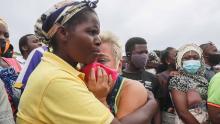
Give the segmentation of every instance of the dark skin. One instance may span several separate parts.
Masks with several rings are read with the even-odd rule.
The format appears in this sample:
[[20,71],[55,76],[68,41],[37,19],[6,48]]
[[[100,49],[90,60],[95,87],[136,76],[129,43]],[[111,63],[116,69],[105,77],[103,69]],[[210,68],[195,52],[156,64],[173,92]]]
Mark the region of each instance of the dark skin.
[[[132,57],[132,54],[147,54],[148,53],[147,44],[135,44],[134,48],[131,53],[131,55]],[[135,67],[135,65],[131,62],[131,58],[130,56],[128,59],[128,67],[124,70],[127,72],[132,72],[130,73],[134,72],[134,73],[139,71],[141,70]]]
[[203,53],[204,59],[206,64],[212,66],[216,66],[214,65],[211,63],[210,63],[208,59],[209,55],[210,54],[218,51],[216,46],[212,43],[208,44],[206,45],[208,45],[206,49],[204,51],[203,49]]
[[[168,92],[168,81],[169,77],[173,76],[178,75],[178,72],[176,70],[175,65],[174,67],[176,55],[177,52],[176,49],[171,49],[168,53],[168,57],[167,57],[166,61],[165,61],[168,66],[167,70],[166,70],[163,72],[157,75],[158,81],[159,79],[160,84],[162,87],[162,88],[167,90]],[[173,113],[174,113],[174,108],[170,107],[172,108],[168,108],[168,112]]]
[[220,124],[220,108],[218,107],[213,106],[209,105],[208,104],[208,109],[209,117],[212,123],[213,124]]
[[39,39],[34,35],[29,35],[31,36],[27,36],[27,45],[23,46],[22,48],[24,52],[23,57],[25,59],[25,61],[32,50],[41,46],[42,46],[42,45]]
[[[178,114],[178,115],[183,122],[187,124],[200,124],[197,120],[188,110],[191,105],[199,103],[201,100],[201,99],[200,95],[196,92],[193,91],[193,92],[188,91],[187,93],[174,89],[172,89],[171,92],[171,94],[175,108]],[[190,51],[185,53],[182,59],[182,61],[189,60],[199,60],[200,58],[198,54],[194,51]]]
[[[57,44],[56,48],[53,53],[55,54],[71,65],[72,65],[75,69],[78,62],[85,64],[87,64],[91,63],[95,61],[97,56],[100,54],[100,47],[101,41],[98,35],[99,35],[100,26],[98,18],[96,14],[91,12],[91,13],[87,15],[88,19],[73,27],[60,27],[56,33],[55,38],[57,42]],[[153,114],[157,110],[155,100],[151,95],[148,100],[147,104],[133,113],[123,118],[119,121],[118,119],[114,118],[111,124],[144,124],[149,123],[152,117],[152,112]],[[111,80],[111,78],[107,76],[106,72],[105,72],[101,69],[99,69],[98,74],[98,79],[96,80],[91,80],[94,81],[98,81],[95,83],[98,87],[100,92],[104,92],[100,88],[100,86],[104,86],[102,81]],[[107,101],[103,101],[98,98],[104,105]],[[94,73],[93,74],[92,72],[91,77],[95,78]],[[98,94],[100,95],[100,93],[93,94],[95,95]],[[95,85],[94,88],[98,88]]]
[[[148,54],[148,51],[147,44],[135,44],[134,48],[131,53],[131,56],[135,54]],[[134,73],[138,72],[145,69],[143,68],[144,69],[136,68],[135,66],[131,61],[131,57],[129,57],[128,60],[128,64],[127,69],[126,67],[124,71],[132,73]],[[155,124],[159,124],[161,122],[159,112],[157,111],[158,112],[154,114],[155,116],[153,119],[153,123]],[[158,104],[157,102],[157,106],[159,106]]]
[[[5,40],[9,38],[9,34],[7,26],[1,23],[0,24],[0,39],[4,39]],[[1,54],[0,57],[0,66],[4,68],[6,68],[11,67],[1,58]],[[0,42],[0,45],[2,45],[2,42]]]

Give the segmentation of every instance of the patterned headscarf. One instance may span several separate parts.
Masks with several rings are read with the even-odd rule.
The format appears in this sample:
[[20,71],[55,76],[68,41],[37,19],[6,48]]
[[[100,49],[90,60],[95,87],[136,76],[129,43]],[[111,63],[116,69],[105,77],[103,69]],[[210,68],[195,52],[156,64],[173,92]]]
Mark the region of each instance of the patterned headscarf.
[[202,75],[204,74],[205,68],[204,59],[202,53],[202,49],[198,46],[195,44],[187,44],[185,45],[180,48],[179,49],[177,53],[176,62],[176,67],[179,72],[184,73],[185,73],[183,70],[182,63],[182,59],[185,53],[189,52],[190,51],[195,51],[199,56],[201,64],[201,66],[198,72],[197,73],[197,74]]
[[156,53],[157,52],[152,51],[150,53],[149,51],[148,58],[148,62],[151,63],[156,64],[160,64],[160,59]]
[[[205,71],[204,60],[202,55],[202,51],[200,47],[194,44],[189,44],[185,45],[178,50],[176,61],[176,65],[177,69],[180,73],[180,75],[175,76],[170,79],[169,84],[169,89],[175,89],[184,92],[186,92],[191,89],[194,89],[198,91],[203,99],[205,99],[207,98],[208,82],[204,77],[204,69]],[[199,70],[196,74],[189,74],[184,71],[182,65],[182,59],[185,53],[189,52],[190,51],[194,51],[199,54],[201,65],[200,69]]]
[[[41,16],[37,21],[35,25],[35,33],[38,37],[43,38],[45,38],[47,42],[48,41],[53,37],[59,27],[62,26],[76,14],[85,8],[89,7],[90,8],[96,8],[96,4],[98,3],[98,0],[94,1],[85,0],[80,2],[78,2],[70,0],[65,0],[56,4],[51,8],[47,11],[41,15]],[[45,42],[46,44],[48,43],[46,42]]]

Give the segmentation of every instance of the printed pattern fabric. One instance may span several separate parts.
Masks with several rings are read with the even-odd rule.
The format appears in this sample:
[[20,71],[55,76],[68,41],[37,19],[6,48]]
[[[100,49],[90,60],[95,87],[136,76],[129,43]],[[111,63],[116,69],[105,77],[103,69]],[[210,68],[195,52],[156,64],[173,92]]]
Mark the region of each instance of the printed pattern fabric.
[[17,112],[16,111],[17,105],[18,104],[17,100],[14,99],[16,94],[15,94],[13,86],[18,76],[18,75],[14,69],[15,68],[0,68],[0,77],[3,82],[7,93],[9,98],[9,102],[10,101],[13,113]]

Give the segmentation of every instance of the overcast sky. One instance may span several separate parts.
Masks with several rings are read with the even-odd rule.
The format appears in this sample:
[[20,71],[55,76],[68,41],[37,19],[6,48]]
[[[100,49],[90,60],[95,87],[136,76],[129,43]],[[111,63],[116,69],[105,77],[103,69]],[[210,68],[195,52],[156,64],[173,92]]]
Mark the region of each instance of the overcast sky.
[[[220,49],[220,4],[220,0],[100,0],[97,10],[100,19],[101,25],[101,30],[106,30],[111,31],[117,35],[121,40],[124,46],[126,40],[134,36],[144,37],[147,41],[150,49],[163,49],[169,46],[178,48],[182,45],[186,43],[195,43],[199,44],[204,43],[210,41],[214,42]],[[8,22],[10,33],[10,38],[17,51],[18,49],[18,41],[21,36],[29,33],[33,33],[33,26],[39,16],[55,3],[59,2],[60,0],[1,0],[0,17],[4,18]]]

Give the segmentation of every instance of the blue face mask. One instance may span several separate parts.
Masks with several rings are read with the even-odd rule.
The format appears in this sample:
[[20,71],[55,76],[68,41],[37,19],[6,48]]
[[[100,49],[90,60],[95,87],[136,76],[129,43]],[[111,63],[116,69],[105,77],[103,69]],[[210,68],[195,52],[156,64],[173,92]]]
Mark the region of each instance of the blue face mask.
[[184,71],[185,71],[190,74],[194,74],[198,71],[201,66],[201,64],[199,60],[185,60],[187,61],[183,61],[183,67]]

